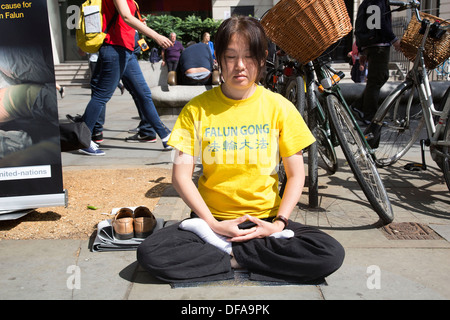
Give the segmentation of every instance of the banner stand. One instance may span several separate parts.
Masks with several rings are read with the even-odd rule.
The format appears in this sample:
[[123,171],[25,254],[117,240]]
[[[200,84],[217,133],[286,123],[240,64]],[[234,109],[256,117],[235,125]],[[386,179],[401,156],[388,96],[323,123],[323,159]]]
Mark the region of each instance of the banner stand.
[[[0,208],[3,208],[0,211],[0,221],[5,220],[16,219],[21,217],[32,211],[37,208],[46,207],[54,207],[63,205],[67,208],[68,200],[68,193],[66,189],[64,189],[64,193],[56,194],[43,195],[10,197],[4,198],[0,198]],[[13,217],[17,216],[17,218]]]
[[47,7],[47,0],[10,0],[0,6],[0,28],[3,32],[0,38],[0,220],[16,219],[37,208],[48,207],[67,206],[67,192],[63,187],[59,119],[53,55]]

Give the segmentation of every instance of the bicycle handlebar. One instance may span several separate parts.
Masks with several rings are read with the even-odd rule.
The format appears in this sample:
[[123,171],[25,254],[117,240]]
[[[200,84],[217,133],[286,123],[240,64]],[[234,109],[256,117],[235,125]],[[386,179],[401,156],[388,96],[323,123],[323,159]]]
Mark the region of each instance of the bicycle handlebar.
[[389,5],[401,7],[404,7],[404,9],[411,8],[419,8],[420,6],[420,2],[416,0],[410,0],[406,2],[402,1],[392,1],[390,0],[389,3]]
[[[420,16],[420,11],[419,13],[420,6],[420,2],[417,0],[410,0],[406,2],[400,1],[393,1],[389,0],[389,5],[400,7],[397,9],[391,11],[402,11],[408,9],[413,9],[417,18],[418,22],[422,22],[423,20]],[[446,30],[450,28],[450,26],[439,26],[439,29]]]
[[389,0],[389,5],[400,7],[394,11],[402,11],[408,9],[413,9],[415,12],[416,17],[419,22],[422,22],[419,11],[420,6],[420,2],[417,0],[409,0],[408,2],[398,1],[393,1]]

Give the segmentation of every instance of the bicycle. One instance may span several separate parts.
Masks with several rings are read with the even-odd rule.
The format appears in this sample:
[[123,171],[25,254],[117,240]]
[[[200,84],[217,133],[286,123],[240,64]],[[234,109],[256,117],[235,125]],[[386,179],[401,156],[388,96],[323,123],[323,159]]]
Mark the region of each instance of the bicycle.
[[[306,123],[308,123],[308,118],[313,116],[309,116],[305,111],[306,104],[305,83],[305,76],[302,65],[285,55],[282,60],[276,61],[278,68],[274,68],[275,63],[270,63],[265,82],[265,87],[275,92],[281,93],[284,91],[285,97],[293,103],[303,117]],[[317,142],[317,150],[323,161],[329,174],[334,174],[338,168],[338,161],[334,147],[337,143],[335,138],[332,138],[332,133],[325,111],[319,101],[315,96],[313,100],[315,104],[314,113],[314,125],[309,125],[314,136]],[[283,196],[286,178],[283,164],[281,160],[278,168],[279,184],[279,195]],[[310,189],[310,202],[314,205],[316,194]],[[277,82],[281,79],[282,85]],[[280,88],[286,89],[281,92]],[[305,152],[310,151],[308,147]],[[315,180],[315,178],[311,178],[310,181]]]
[[[276,44],[292,57],[296,57],[305,66],[304,70],[306,83],[306,97],[308,109],[308,124],[313,127],[316,123],[315,118],[315,108],[319,105],[315,90],[317,81],[322,84],[323,90],[320,97],[326,106],[326,117],[331,125],[331,131],[336,137],[357,181],[371,205],[383,223],[390,223],[393,219],[393,213],[390,201],[383,183],[378,172],[377,167],[372,157],[373,151],[370,147],[344,99],[337,82],[333,80],[339,78],[340,74],[331,68],[325,60],[315,59],[334,43],[350,32],[351,28],[350,19],[343,0],[315,1],[313,5],[286,0],[279,2],[261,17],[261,23],[271,41]],[[316,162],[315,151],[310,157]],[[309,147],[310,151],[315,148],[315,144]],[[317,173],[315,177],[308,176],[310,180],[317,178]],[[315,181],[309,185],[317,187]],[[336,19],[329,19],[330,15]],[[302,20],[306,23],[298,23]]]
[[[422,19],[419,9],[420,2],[413,0],[408,2],[390,1],[391,5],[400,7],[397,10],[413,9],[417,20],[422,25],[423,38],[417,49],[413,67],[409,72],[404,82],[400,84],[385,98],[365,132],[371,145],[375,150],[373,158],[379,167],[391,165],[405,155],[418,138],[425,125],[428,138],[421,141],[422,157],[424,159],[424,145],[429,146],[432,158],[443,171],[445,180],[450,191],[450,116],[450,86],[445,94],[440,107],[435,108],[428,78],[424,52],[428,37],[437,38],[443,34],[450,26],[444,27],[438,23],[431,24],[427,18]],[[412,169],[426,169],[424,160],[422,164],[413,164]]]
[[447,60],[435,69],[439,80],[440,77],[442,79],[440,80],[449,81],[450,81],[450,59],[447,59]]
[[[308,123],[311,131],[315,137],[318,145],[317,150],[326,167],[327,172],[332,175],[338,170],[338,161],[335,148],[338,144],[336,137],[331,129],[326,110],[322,106],[323,101],[320,101],[314,80],[313,76],[314,68],[312,63],[304,66],[297,62],[290,65],[293,66],[295,77],[288,82],[285,95],[287,99],[291,101],[297,108],[304,118],[306,123]],[[311,107],[309,112],[304,112],[308,103]],[[306,89],[309,85],[309,90]]]
[[288,56],[282,54],[280,57],[277,53],[274,61],[267,60],[266,63],[267,69],[267,73],[264,79],[264,87],[272,91],[280,94],[285,95],[287,86],[290,78],[291,78],[293,73],[293,69],[292,62]]
[[[305,75],[302,65],[285,54],[276,57],[276,61],[267,61],[267,72],[265,79],[264,86],[270,90],[279,93],[283,95],[295,105],[300,113],[303,117],[306,123],[308,123],[308,113],[304,112],[306,104]],[[337,171],[338,167],[337,157],[334,148],[334,144],[330,126],[326,117],[326,113],[318,99],[313,99],[316,105],[313,109],[317,123],[312,126],[312,132],[316,139],[319,145],[318,151],[325,164],[328,173],[333,174]]]
[[[344,98],[338,84],[344,73],[334,70],[329,64],[332,60],[327,56],[322,56],[302,66],[299,62],[295,65],[297,86],[296,93],[301,96],[297,98],[297,107],[299,109],[298,101],[303,101],[301,95],[306,93],[306,103],[308,110],[305,114],[313,119],[307,119],[311,131],[316,133],[316,138],[319,146],[318,150],[321,156],[328,157],[330,162],[335,162],[337,167],[337,159],[334,148],[340,145],[347,161],[358,183],[374,210],[379,216],[383,224],[387,224],[393,221],[394,215],[388,195],[373,158],[373,151],[368,144],[363,133]],[[322,109],[321,100],[327,109]],[[306,82],[306,89],[298,89],[303,87]],[[321,150],[327,150],[323,154]]]

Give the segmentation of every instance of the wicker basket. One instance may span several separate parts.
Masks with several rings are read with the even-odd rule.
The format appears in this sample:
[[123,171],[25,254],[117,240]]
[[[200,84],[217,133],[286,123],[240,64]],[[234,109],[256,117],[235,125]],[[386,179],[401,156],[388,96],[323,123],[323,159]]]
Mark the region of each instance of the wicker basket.
[[[425,43],[424,59],[426,67],[430,70],[434,69],[450,57],[450,32],[447,31],[439,41],[428,37]],[[410,61],[415,61],[417,50],[421,43],[424,35],[418,33],[421,27],[421,23],[418,21],[416,16],[414,14],[401,40],[401,49],[404,54]],[[426,13],[420,12],[420,16],[429,20],[432,24],[437,20],[441,20],[441,25],[446,26],[450,25],[450,23],[443,20],[435,16]]]
[[262,18],[261,23],[269,38],[292,57],[304,64],[317,58],[331,45],[349,33],[352,29],[351,22],[345,4],[344,0],[281,0]]

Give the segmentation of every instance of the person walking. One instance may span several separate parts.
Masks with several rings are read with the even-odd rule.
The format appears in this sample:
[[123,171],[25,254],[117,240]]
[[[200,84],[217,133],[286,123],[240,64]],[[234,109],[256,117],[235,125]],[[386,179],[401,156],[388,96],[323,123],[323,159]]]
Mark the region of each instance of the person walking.
[[[364,66],[367,61],[367,81],[365,89],[362,95],[352,104],[352,108],[357,118],[366,124],[370,123],[378,108],[379,96],[381,88],[387,81],[389,77],[389,67],[390,47],[393,46],[397,51],[400,50],[400,41],[393,32],[392,25],[392,17],[389,5],[389,0],[364,0],[358,9],[357,18],[355,24],[355,30],[356,44],[360,53],[360,64]],[[368,10],[371,5],[380,9],[374,11]]]
[[[111,98],[120,80],[133,79],[132,84],[136,87],[132,88],[140,102],[142,114],[152,126],[162,141],[164,149],[172,149],[167,144],[170,135],[170,131],[162,122],[157,112],[151,97],[151,92],[146,82],[139,65],[137,59],[133,59],[135,43],[135,34],[136,30],[152,39],[164,49],[172,46],[172,42],[144,24],[135,16],[137,9],[134,0],[104,0],[102,6],[103,18],[106,26],[117,11],[118,15],[116,22],[110,28],[103,44],[99,51],[99,56],[97,70],[91,82],[92,95],[90,101],[86,107],[82,118],[92,133],[95,125],[107,103]],[[85,155],[101,156],[106,154],[92,141],[90,147],[78,150]]]

